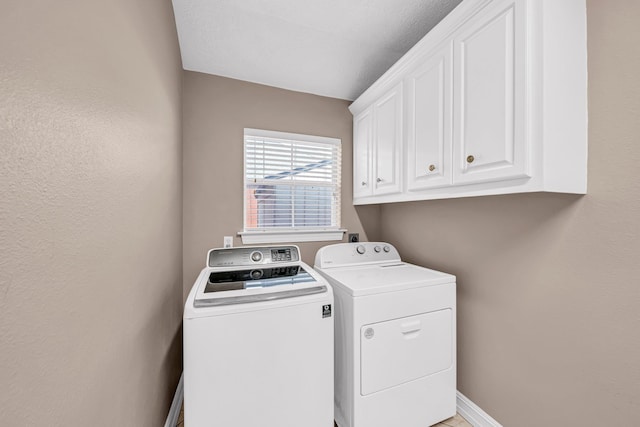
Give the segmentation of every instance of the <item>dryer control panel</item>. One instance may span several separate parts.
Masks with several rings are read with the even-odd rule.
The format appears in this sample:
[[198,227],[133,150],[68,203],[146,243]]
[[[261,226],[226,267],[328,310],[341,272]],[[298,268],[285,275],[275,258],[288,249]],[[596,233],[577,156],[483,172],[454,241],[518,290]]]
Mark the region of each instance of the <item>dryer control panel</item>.
[[207,262],[208,267],[234,267],[281,264],[288,263],[295,263],[300,262],[299,247],[292,245],[286,246],[243,247],[211,249],[208,253]]
[[399,254],[393,245],[383,242],[359,242],[355,243],[348,243],[336,244],[323,247],[317,252],[315,262],[315,267],[324,268],[328,268],[341,266],[374,263],[399,262],[401,261]]

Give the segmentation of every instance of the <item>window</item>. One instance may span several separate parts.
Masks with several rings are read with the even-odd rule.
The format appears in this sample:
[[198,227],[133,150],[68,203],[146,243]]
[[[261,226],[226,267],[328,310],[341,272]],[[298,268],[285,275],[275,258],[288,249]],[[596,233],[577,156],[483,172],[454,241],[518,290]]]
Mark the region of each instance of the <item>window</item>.
[[244,129],[244,231],[240,232],[244,243],[262,243],[328,240],[341,240],[344,230],[340,229],[341,177],[341,139],[250,129]]

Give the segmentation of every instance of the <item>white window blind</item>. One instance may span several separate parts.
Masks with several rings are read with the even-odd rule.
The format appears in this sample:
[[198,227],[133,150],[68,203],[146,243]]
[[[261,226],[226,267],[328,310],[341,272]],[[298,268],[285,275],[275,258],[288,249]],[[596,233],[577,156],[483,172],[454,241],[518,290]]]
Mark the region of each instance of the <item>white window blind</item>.
[[341,175],[341,143],[339,139],[252,129],[245,129],[244,138],[244,166],[245,176],[244,219],[244,232],[268,232],[283,231],[289,233],[311,231],[337,231],[340,227]]

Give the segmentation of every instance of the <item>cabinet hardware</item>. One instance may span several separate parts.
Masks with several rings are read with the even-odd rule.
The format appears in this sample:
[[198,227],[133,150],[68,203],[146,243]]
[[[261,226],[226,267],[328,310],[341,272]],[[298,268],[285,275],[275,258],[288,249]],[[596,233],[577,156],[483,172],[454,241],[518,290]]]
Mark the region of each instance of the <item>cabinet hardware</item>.
[[376,182],[377,181],[379,183],[383,181],[381,178],[377,178]]
[[468,155],[466,159],[467,163],[473,163],[475,159],[476,158],[472,155]]
[[366,186],[366,182],[362,181],[361,184],[362,186]]
[[436,166],[432,164],[430,165],[429,166],[429,171],[433,172],[436,168]]

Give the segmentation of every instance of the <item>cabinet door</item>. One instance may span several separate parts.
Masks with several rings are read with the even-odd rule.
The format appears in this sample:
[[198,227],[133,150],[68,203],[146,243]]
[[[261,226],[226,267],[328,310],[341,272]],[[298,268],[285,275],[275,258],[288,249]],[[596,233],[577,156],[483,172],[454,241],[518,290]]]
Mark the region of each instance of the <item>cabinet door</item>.
[[401,83],[374,103],[373,145],[374,149],[373,191],[375,195],[393,193],[401,191],[400,172],[400,166],[402,142],[402,85]]
[[373,113],[371,108],[366,110],[356,117],[354,119],[353,163],[354,167],[353,174],[353,198],[370,196],[372,192],[371,177],[371,154]]
[[407,156],[407,186],[409,190],[418,190],[449,185],[451,181],[451,148],[452,134],[451,129],[452,71],[451,64],[453,43],[449,42],[441,49],[433,54],[423,63],[408,75],[406,82],[407,86],[408,106],[407,117],[408,143]]
[[454,184],[492,181],[529,176],[529,150],[524,123],[526,112],[525,86],[526,32],[526,1],[514,0],[496,0],[467,22],[463,30],[454,39],[455,60],[454,143]]

